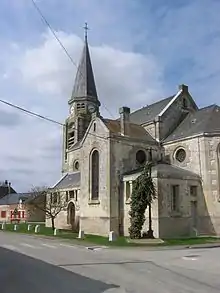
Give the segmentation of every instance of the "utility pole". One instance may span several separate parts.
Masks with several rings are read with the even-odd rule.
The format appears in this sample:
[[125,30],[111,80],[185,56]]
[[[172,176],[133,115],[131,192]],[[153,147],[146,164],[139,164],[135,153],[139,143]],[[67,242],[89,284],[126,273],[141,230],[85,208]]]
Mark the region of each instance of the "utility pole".
[[[154,237],[152,227],[152,216],[151,203],[149,203],[149,228],[147,233],[148,237],[148,238],[153,239]],[[149,171],[149,175],[151,178],[152,170],[152,149],[150,149],[149,154],[149,160],[150,166]]]
[[5,183],[7,187],[7,202],[6,200],[7,207],[6,222],[7,220],[10,215],[8,215],[9,213],[9,206],[8,208],[9,204],[9,196],[11,192],[11,183],[6,180]]

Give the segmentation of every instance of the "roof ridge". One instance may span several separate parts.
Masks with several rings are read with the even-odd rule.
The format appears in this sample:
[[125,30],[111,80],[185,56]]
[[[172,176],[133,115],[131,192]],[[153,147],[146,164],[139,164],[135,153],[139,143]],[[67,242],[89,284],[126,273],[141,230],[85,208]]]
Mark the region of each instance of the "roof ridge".
[[209,127],[209,125],[212,119],[213,119],[213,114],[215,113],[213,113],[216,108],[216,107],[220,107],[215,104],[212,105],[210,105],[210,108],[213,108],[211,112],[208,113],[208,116],[206,120],[205,125],[206,129],[210,129],[212,127]]
[[198,109],[198,111],[201,111],[209,108],[216,107],[216,106],[219,107],[217,104],[213,104],[206,106]]
[[175,95],[173,95],[166,98],[162,98],[164,99],[159,100],[148,105],[138,109],[130,113],[133,114],[137,112],[140,111],[149,107],[165,101],[166,100],[172,99]]

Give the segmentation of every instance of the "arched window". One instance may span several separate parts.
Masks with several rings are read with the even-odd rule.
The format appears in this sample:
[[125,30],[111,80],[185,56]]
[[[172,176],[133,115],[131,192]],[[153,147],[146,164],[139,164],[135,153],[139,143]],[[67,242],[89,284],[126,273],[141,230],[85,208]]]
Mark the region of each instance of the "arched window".
[[142,150],[138,150],[136,154],[136,162],[141,165],[145,163],[146,161],[146,153]]
[[99,198],[99,152],[96,150],[95,149],[92,153],[91,160],[91,186],[92,190],[91,199],[95,199],[94,200]]
[[73,163],[73,171],[78,171],[80,166],[78,159],[77,161],[76,159]]

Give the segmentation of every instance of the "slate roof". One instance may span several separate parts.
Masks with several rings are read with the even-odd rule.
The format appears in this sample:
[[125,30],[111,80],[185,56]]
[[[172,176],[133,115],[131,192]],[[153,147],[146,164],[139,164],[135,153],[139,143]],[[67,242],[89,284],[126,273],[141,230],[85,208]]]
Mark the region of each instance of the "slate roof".
[[72,173],[69,173],[64,176],[53,188],[60,189],[76,187],[80,187],[80,172],[76,172]]
[[[158,163],[157,165],[152,167],[152,177],[155,178],[165,178],[184,179],[192,179],[199,180],[200,178],[200,176],[199,175],[195,173],[170,164],[164,163]],[[124,176],[139,173],[144,169],[142,168],[138,168],[140,169],[133,170],[129,172],[124,173]]]
[[70,101],[75,99],[76,98],[90,97],[95,99],[98,100],[97,92],[95,82],[92,66],[91,61],[88,44],[87,40],[85,40],[85,42],[80,62],[77,71],[73,90],[72,95]]
[[[0,199],[7,195],[8,193],[8,186],[2,185],[0,185]],[[10,189],[10,193],[16,193],[16,192],[11,186]]]
[[163,142],[167,142],[172,141],[191,136],[199,134],[216,132],[220,132],[220,107],[216,105],[210,105],[210,106],[203,108],[202,108],[197,111],[193,113],[188,114],[187,116],[180,124]]
[[[152,142],[156,142],[155,141],[149,133],[141,126],[137,124],[131,123],[129,123],[129,137],[134,138],[138,138],[147,140]],[[120,135],[121,133],[121,128],[120,121],[117,120],[105,119],[103,121],[110,131],[111,132]]]
[[133,123],[139,124],[139,125],[143,124],[147,122],[153,121],[156,116],[161,112],[172,99],[174,96],[174,95],[172,96],[159,101],[147,106],[142,108],[135,111],[130,114],[130,121]]
[[22,199],[22,201],[24,201],[28,200],[31,196],[31,194],[29,193],[11,193],[7,195],[0,199],[0,205],[7,205],[18,204],[20,199]]

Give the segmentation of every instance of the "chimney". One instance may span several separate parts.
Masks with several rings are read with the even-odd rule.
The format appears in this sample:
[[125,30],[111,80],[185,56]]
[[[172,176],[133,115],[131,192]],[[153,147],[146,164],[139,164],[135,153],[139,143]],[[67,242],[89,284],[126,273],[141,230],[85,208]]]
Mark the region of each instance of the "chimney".
[[130,108],[126,107],[122,107],[119,109],[120,117],[121,133],[123,135],[129,135],[129,130],[130,114]]
[[184,84],[180,84],[182,85],[179,85],[179,90],[182,90],[183,93],[188,93],[188,86]]

